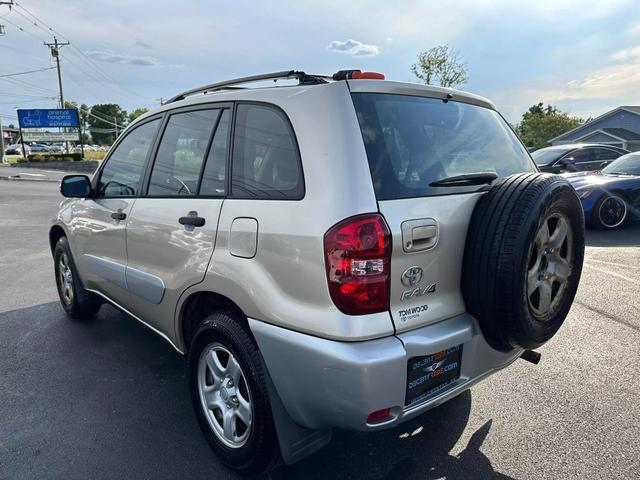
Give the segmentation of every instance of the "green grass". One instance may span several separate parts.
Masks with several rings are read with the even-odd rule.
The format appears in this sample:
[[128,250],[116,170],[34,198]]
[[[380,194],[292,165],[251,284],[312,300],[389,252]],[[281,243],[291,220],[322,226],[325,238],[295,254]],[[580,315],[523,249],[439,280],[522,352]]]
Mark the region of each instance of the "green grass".
[[13,164],[17,162],[19,160],[23,158],[21,155],[5,155],[5,164]]
[[105,156],[107,152],[101,151],[85,151],[84,154],[84,159],[87,160],[102,160]]
[[[107,152],[101,151],[85,151],[84,156],[84,160],[101,161],[105,156]],[[5,155],[5,164],[12,164],[16,163],[23,158],[21,155]]]

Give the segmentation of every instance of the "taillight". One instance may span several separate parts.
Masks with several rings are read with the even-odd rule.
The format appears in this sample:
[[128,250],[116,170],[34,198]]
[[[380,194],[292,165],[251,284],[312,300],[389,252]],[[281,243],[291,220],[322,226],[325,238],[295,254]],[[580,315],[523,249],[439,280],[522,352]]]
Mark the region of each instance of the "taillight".
[[381,214],[366,214],[349,218],[333,226],[324,236],[324,246],[327,277],[330,294],[335,305],[344,313],[352,315],[369,314],[389,310],[391,239],[390,231]]

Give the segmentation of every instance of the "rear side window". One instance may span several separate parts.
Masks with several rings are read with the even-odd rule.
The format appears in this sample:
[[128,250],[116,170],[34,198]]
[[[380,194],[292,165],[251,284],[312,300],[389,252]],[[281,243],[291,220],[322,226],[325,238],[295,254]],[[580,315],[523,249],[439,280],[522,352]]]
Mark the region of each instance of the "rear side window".
[[480,172],[493,172],[502,177],[516,173],[537,171],[524,147],[499,114],[491,109],[459,102],[411,96],[375,93],[353,93],[352,97],[363,136],[376,196],[380,200],[420,197],[478,190],[479,186],[431,187],[430,183],[449,177]]
[[301,199],[304,193],[304,187],[297,144],[292,130],[288,121],[282,112],[274,108],[262,105],[248,104],[239,104],[237,108],[232,163],[232,194],[233,198],[264,199]]
[[196,195],[198,191],[200,175],[210,139],[220,113],[219,109],[194,111],[172,114],[164,131],[152,171],[148,191],[148,196],[189,196]]
[[146,159],[161,119],[157,119],[148,122],[127,133],[115,148],[101,172],[96,195],[103,197],[136,196],[139,192],[142,174]]

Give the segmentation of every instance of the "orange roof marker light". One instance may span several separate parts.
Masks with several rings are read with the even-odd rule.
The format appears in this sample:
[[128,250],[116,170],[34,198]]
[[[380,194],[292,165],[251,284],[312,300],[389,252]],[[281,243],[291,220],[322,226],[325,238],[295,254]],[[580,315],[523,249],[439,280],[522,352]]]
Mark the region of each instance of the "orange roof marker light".
[[341,70],[333,75],[332,79],[337,81],[340,80],[345,80],[354,79],[352,80],[361,79],[366,79],[385,80],[384,74],[376,72],[363,72],[360,70]]

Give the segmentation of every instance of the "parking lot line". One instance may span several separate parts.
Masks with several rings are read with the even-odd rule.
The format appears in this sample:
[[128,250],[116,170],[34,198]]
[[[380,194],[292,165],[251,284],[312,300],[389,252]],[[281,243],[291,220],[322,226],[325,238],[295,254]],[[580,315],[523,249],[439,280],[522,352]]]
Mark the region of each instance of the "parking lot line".
[[592,260],[588,260],[588,261],[584,263],[585,266],[601,273],[603,273],[616,277],[634,284],[640,285],[640,281],[605,269],[598,268],[588,263],[588,262]]

